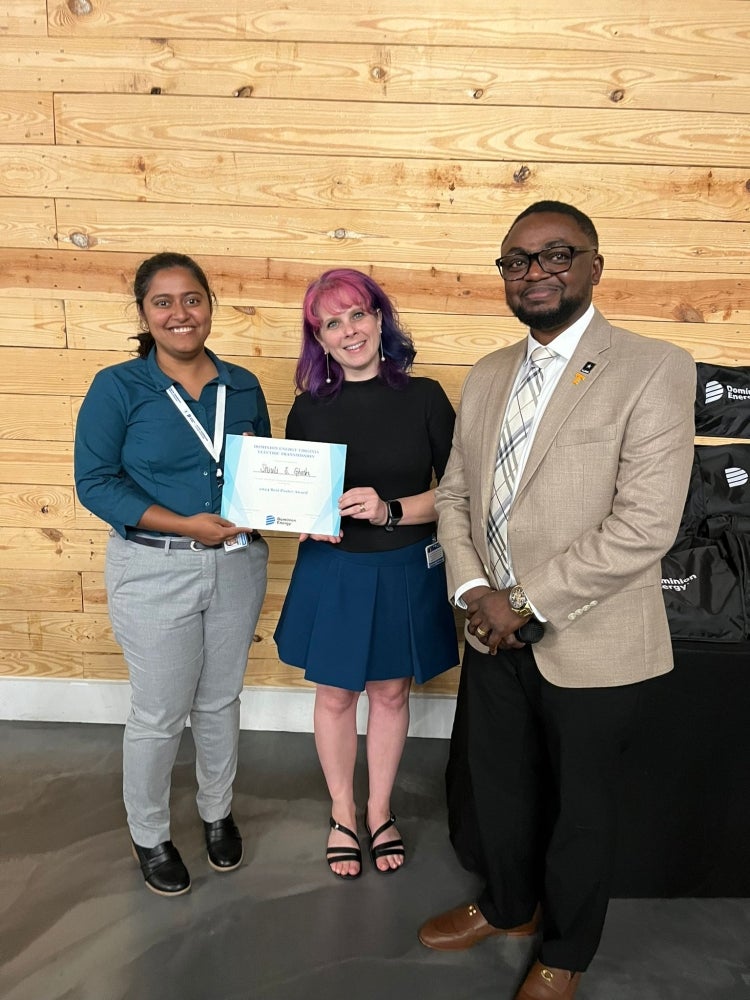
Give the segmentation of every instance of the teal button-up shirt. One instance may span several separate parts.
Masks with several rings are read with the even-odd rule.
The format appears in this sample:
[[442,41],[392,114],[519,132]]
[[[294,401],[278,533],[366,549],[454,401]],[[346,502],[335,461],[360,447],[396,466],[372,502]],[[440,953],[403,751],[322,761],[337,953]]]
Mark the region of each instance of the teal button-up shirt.
[[242,367],[225,363],[208,351],[219,375],[204,387],[197,401],[158,368],[154,349],[145,359],[136,358],[105,369],[96,374],[78,415],[75,443],[75,482],[81,503],[125,537],[128,528],[134,528],[148,507],[157,504],[185,517],[203,512],[220,513],[222,479],[217,476],[217,465],[166,392],[173,383],[210,438],[213,439],[218,384],[227,385],[225,432],[270,437],[270,423],[265,399],[257,377]]

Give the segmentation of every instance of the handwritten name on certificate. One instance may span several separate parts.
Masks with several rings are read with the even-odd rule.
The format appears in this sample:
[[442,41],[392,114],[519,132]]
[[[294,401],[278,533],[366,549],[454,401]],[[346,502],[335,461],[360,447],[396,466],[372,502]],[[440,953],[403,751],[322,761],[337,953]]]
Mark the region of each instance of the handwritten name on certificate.
[[330,535],[338,535],[340,528],[340,516],[337,503],[343,491],[346,445],[234,435],[226,436],[224,463],[224,481],[221,514],[236,524],[248,528]]

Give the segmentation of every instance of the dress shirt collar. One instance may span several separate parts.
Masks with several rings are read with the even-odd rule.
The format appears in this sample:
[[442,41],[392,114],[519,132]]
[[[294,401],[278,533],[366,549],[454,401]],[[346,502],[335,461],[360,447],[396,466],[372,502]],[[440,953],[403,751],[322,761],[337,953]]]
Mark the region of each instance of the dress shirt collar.
[[[167,390],[176,381],[164,373],[156,362],[156,350],[152,348],[146,358],[146,362],[149,373],[156,386],[161,389]],[[237,384],[233,381],[231,373],[224,362],[208,349],[204,348],[205,352],[214,364],[217,370],[219,383],[224,384],[233,389],[238,389]]]
[[[548,346],[553,351],[567,361],[572,357],[584,332],[594,317],[594,307],[591,303],[586,312],[568,328],[556,336]],[[537,342],[529,331],[527,338],[527,345],[526,362],[528,363],[533,350],[542,345]]]

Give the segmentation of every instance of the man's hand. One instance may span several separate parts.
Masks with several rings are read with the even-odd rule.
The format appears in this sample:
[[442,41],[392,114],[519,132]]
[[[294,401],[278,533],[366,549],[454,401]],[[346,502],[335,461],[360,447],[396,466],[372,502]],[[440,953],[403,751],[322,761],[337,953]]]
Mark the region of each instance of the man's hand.
[[511,607],[508,598],[510,588],[496,591],[486,587],[477,587],[465,592],[463,597],[467,605],[468,632],[489,648],[490,653],[494,655],[498,648],[511,649],[521,649],[524,645],[515,638],[514,633],[524,621]]

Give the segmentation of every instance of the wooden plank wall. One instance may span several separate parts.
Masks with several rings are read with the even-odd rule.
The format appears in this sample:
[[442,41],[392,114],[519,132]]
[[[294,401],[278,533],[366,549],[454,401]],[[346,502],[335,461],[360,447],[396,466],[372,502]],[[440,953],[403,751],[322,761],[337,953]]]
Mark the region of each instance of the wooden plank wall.
[[[278,435],[291,401],[301,296],[307,282],[328,266],[348,264],[368,269],[394,296],[417,341],[420,372],[439,378],[455,403],[468,367],[484,353],[523,335],[507,310],[492,262],[511,219],[534,199],[559,198],[581,205],[598,223],[607,268],[596,301],[607,316],[638,331],[682,344],[700,360],[750,365],[750,1],[672,0],[538,1],[488,5],[482,0],[303,0],[289,5],[248,0],[176,0],[159,5],[142,0],[15,0],[0,11],[0,645],[0,673],[39,677],[122,678],[125,670],[109,628],[101,579],[106,528],[80,506],[73,490],[71,460],[75,414],[95,371],[127,357],[136,323],[127,288],[137,262],[162,248],[194,253],[205,267],[221,300],[211,344],[219,353],[257,371],[267,393]],[[279,664],[271,637],[295,554],[294,538],[271,537],[271,584],[247,671],[249,684],[299,685],[299,673]],[[453,672],[432,685],[432,690],[454,690]]]

